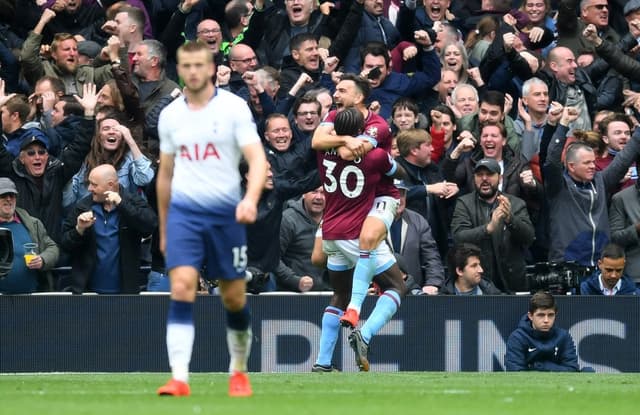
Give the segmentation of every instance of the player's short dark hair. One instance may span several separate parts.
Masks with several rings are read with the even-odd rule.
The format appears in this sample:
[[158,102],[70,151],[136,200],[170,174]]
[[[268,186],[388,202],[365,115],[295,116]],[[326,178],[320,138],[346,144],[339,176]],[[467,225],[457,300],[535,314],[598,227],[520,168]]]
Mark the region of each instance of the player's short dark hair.
[[361,133],[364,127],[364,117],[360,110],[352,107],[350,108],[346,108],[339,112],[337,114],[334,120],[334,129],[337,135],[342,135],[356,136]]
[[600,259],[608,258],[613,259],[618,259],[626,257],[624,248],[617,244],[613,243],[608,243],[604,248],[601,254]]
[[549,309],[558,310],[553,296],[547,292],[541,291],[537,291],[531,298],[529,302],[529,307],[528,311],[532,314],[539,309]]
[[351,73],[346,73],[341,76],[340,81],[352,81],[363,96],[363,100],[365,100],[369,97],[371,90],[370,84],[368,80],[358,75]]
[[474,257],[481,258],[481,249],[476,245],[468,243],[462,243],[453,247],[448,254],[448,262],[449,274],[454,280],[457,276],[456,269],[464,269],[468,262],[468,258]]

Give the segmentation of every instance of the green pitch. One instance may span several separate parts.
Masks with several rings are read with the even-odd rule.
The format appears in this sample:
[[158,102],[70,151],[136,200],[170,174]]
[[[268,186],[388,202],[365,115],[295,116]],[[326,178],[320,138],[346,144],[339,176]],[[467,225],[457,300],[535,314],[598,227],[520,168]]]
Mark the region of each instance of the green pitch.
[[213,414],[279,415],[294,414],[348,415],[469,414],[546,414],[638,414],[638,398],[640,394],[640,374],[626,374],[468,373],[403,372],[397,373],[251,374],[254,396],[248,399],[230,398],[226,395],[227,374],[193,374],[191,380],[192,396],[187,398],[156,397],[155,389],[167,380],[167,374],[74,374],[0,375],[0,414],[97,414],[148,414],[152,415]]

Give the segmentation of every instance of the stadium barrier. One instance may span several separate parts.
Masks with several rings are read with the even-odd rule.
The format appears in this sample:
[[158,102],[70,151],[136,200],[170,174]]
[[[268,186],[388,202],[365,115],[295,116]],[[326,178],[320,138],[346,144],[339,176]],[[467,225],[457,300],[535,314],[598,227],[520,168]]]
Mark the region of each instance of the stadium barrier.
[[[166,295],[115,296],[80,295],[42,295],[0,296],[0,372],[168,372],[165,341],[165,323],[169,300]],[[400,311],[372,342],[370,356],[372,371],[502,371],[507,338],[527,309],[528,296],[435,297],[406,297]],[[592,366],[599,372],[640,372],[640,297],[590,297],[568,296],[558,298],[559,313],[556,324],[570,330],[576,343],[581,366]],[[252,324],[254,339],[249,366],[253,372],[309,372],[318,351],[321,316],[329,297],[322,295],[259,295],[248,297],[253,317]],[[228,367],[223,308],[218,296],[199,296],[195,308],[196,336],[191,368],[195,372],[226,372]],[[346,339],[347,329],[343,329],[334,356],[334,363],[343,370],[357,371]],[[368,297],[363,308],[364,317],[371,312],[375,298]]]

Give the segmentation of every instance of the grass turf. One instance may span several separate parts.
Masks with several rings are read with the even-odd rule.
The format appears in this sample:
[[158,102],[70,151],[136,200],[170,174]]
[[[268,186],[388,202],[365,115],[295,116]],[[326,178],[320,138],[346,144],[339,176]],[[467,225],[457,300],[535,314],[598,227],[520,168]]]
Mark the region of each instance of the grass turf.
[[456,373],[405,372],[401,373],[251,374],[254,396],[248,399],[227,397],[227,374],[191,374],[192,396],[187,398],[157,397],[154,390],[167,380],[167,374],[58,374],[0,375],[0,414],[153,414],[254,414],[258,415],[315,414],[355,415],[360,414],[492,414],[593,414],[611,411],[617,415],[638,413],[637,397],[640,391],[640,374],[488,373]]

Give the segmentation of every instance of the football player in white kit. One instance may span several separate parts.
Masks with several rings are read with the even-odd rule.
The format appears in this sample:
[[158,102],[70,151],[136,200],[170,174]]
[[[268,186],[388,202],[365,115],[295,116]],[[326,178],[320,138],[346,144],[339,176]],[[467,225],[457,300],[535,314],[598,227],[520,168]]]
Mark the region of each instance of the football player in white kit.
[[[265,154],[248,106],[241,98],[215,87],[212,81],[216,68],[210,51],[204,43],[188,42],[178,49],[178,73],[185,83],[184,96],[175,100],[161,112],[159,123],[160,147],[160,161],[157,184],[160,242],[160,249],[164,252],[171,282],[171,299],[167,322],[167,347],[172,376],[168,383],[158,389],[158,395],[189,396],[188,371],[194,340],[193,305],[195,300],[199,273],[205,264],[208,278],[218,280],[221,298],[226,312],[227,342],[230,354],[229,396],[250,396],[252,392],[247,373],[247,364],[252,338],[249,311],[245,295],[246,237],[244,224],[255,222],[257,212],[257,203],[266,180],[267,164]],[[243,155],[249,165],[249,183],[246,193],[242,197],[238,165]]]

